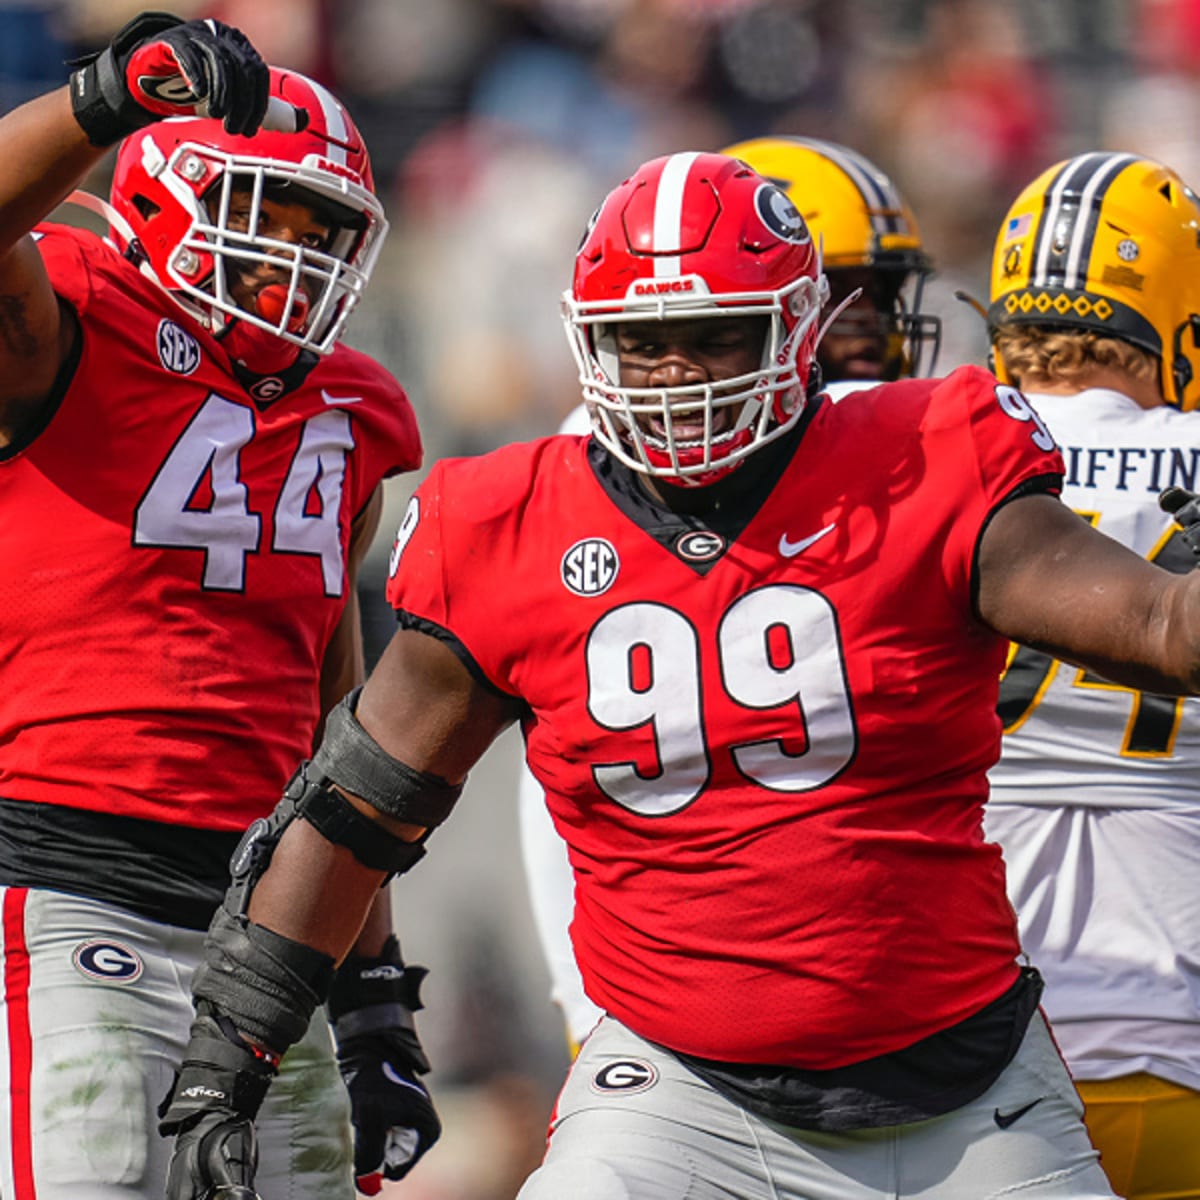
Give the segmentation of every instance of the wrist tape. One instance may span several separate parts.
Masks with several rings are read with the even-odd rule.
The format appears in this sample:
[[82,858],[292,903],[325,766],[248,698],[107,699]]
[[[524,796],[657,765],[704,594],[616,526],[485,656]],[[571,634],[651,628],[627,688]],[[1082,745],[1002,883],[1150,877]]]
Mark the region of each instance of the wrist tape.
[[208,1001],[216,1011],[228,1017],[239,1032],[267,1047],[277,1058],[304,1035],[316,1006],[324,1000],[332,980],[334,961],[330,956],[271,931],[243,917],[233,916],[223,907],[217,910],[205,942],[204,960],[195,973],[192,992],[196,1001]]

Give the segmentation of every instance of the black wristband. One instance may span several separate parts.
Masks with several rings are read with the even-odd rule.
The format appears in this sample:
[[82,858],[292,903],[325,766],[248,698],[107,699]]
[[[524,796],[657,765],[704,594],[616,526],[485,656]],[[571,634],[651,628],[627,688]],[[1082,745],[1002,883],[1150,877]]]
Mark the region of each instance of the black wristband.
[[430,1066],[417,1037],[413,1013],[421,1008],[420,985],[428,973],[424,967],[404,965],[397,939],[391,934],[377,956],[351,956],[346,959],[335,975],[327,1005],[340,1055],[352,1054],[366,1042],[385,1047],[387,1052],[417,1073],[427,1073]]
[[171,1091],[159,1106],[160,1132],[168,1135],[188,1126],[207,1113],[222,1109],[250,1119],[254,1118],[276,1073],[274,1062],[258,1054],[241,1039],[233,1040],[225,1034],[221,1022],[206,1007],[193,1022],[185,1058]]
[[145,12],[136,17],[115,34],[109,46],[103,50],[72,61],[69,65],[76,68],[70,75],[69,84],[73,114],[91,144],[100,147],[111,146],[130,133],[160,119],[136,103],[129,93],[124,76],[124,62],[136,47],[145,41],[184,22],[174,15],[160,12]]
[[406,966],[401,957],[398,941],[394,934],[387,938],[378,956],[348,956],[336,972],[329,991],[328,1006],[331,1019],[337,1021],[350,1011],[393,1005],[415,1012],[423,1007],[419,994],[421,983],[428,973],[426,967]]

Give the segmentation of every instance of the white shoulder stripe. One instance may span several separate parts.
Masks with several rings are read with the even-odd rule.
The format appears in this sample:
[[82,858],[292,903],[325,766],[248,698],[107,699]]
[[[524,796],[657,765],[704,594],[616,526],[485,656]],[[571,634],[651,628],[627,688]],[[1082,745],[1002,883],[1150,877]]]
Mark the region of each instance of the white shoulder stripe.
[[[862,197],[873,232],[879,235],[908,231],[901,228],[903,204],[892,181],[880,173],[878,168],[859,153],[836,143],[820,142],[810,139],[795,139],[833,163],[846,175]],[[880,213],[877,209],[885,209],[887,213]]]
[[1099,156],[1093,153],[1081,157],[1063,171],[1047,193],[1040,241],[1036,251],[1036,261],[1030,284],[1034,286],[1046,286],[1050,256],[1054,243],[1064,195],[1073,177],[1083,168],[1091,169]]
[[[689,172],[698,155],[694,152],[671,155],[665,165],[660,178],[655,202],[653,239],[655,252],[681,249],[681,230],[683,199]],[[655,258],[655,277],[675,277],[681,273],[680,255],[667,253]]]

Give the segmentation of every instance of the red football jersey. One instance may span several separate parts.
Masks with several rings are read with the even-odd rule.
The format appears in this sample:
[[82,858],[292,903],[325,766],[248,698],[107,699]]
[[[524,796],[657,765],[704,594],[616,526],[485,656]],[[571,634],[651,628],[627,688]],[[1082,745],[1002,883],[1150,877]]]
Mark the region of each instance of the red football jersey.
[[774,486],[738,529],[675,516],[630,492],[613,492],[613,469],[594,466],[587,439],[558,437],[438,465],[414,497],[397,539],[388,596],[396,608],[449,630],[493,686],[527,703],[526,752],[575,866],[577,902],[572,937],[589,996],[645,1038],[685,1052],[726,1061],[830,1068],[896,1050],[955,1023],[994,999],[1015,980],[1018,948],[999,852],[980,832],[987,770],[997,757],[1001,731],[993,708],[1006,644],[972,616],[972,557],[989,514],[1020,485],[1054,491],[1063,465],[1051,438],[1022,397],[981,370],[966,367],[947,378],[890,384],[819,407]]
[[297,761],[309,754],[320,706],[316,682],[328,641],[348,597],[345,557],[351,523],[384,476],[419,465],[421,450],[414,415],[398,383],[374,361],[344,346],[319,361],[300,388],[259,409],[233,376],[224,350],[182,314],[172,300],[99,238],[80,229],[41,226],[40,248],[55,289],[78,313],[83,327],[81,357],[59,407],[28,449],[0,460],[0,504],[7,515],[0,545],[0,796],[218,830],[237,830],[272,808]]

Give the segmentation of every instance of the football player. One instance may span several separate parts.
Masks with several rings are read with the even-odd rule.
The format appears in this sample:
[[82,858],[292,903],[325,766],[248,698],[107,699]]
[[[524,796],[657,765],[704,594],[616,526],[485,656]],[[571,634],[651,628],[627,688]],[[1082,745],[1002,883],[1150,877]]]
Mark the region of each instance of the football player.
[[[815,351],[824,392],[834,399],[881,381],[933,372],[940,343],[941,319],[921,310],[925,283],[934,270],[911,210],[888,175],[860,153],[831,141],[779,136],[754,139],[732,145],[722,152],[740,159],[784,191],[800,210],[820,250],[830,293],[823,312],[834,315]],[[585,994],[567,933],[573,909],[573,880],[563,843],[554,830],[542,791],[526,767],[517,782],[521,847],[535,926],[551,977],[551,997],[563,1013],[572,1055],[602,1013]],[[564,420],[559,433],[586,434],[592,426],[582,403]]]
[[833,319],[821,338],[817,358],[824,383],[847,385],[829,389],[835,396],[863,384],[933,374],[941,339],[941,319],[922,310],[925,286],[934,270],[913,213],[891,178],[861,153],[830,141],[809,138],[774,136],[737,143],[721,152],[742,160],[786,192],[799,208],[822,252],[822,265],[830,287],[826,310]]
[[[383,477],[418,466],[422,452],[413,413],[398,383],[380,366],[338,340],[374,268],[386,227],[363,140],[340,102],[310,79],[266,66],[244,36],[226,25],[148,12],[128,23],[104,50],[76,64],[68,85],[9,113],[0,123],[6,182],[0,184],[0,664],[0,899],[4,982],[0,1036],[0,1192],[9,1200],[158,1200],[165,1190],[170,1147],[155,1124],[193,1020],[189,983],[212,915],[230,881],[228,862],[247,824],[268,814],[296,759],[309,753],[325,711],[363,674],[355,575],[379,519]],[[351,1199],[356,1169],[364,1189],[403,1172],[438,1133],[411,1024],[420,972],[403,969],[383,896],[344,967],[319,979],[312,999],[329,999],[339,1041],[336,1061],[325,1016],[296,1024],[297,1043],[259,1117],[260,1179],[279,1196]],[[74,197],[107,217],[108,237],[42,220],[119,141],[111,198]],[[255,1159],[250,1139],[222,1146],[237,1162]],[[239,1041],[211,1042],[216,1064]],[[358,1150],[351,1160],[351,1108]]]
[[[210,931],[193,992],[202,1008],[273,1056],[285,1050],[319,973],[344,952],[382,879],[412,866],[453,806],[469,769],[500,730],[517,721],[575,873],[574,948],[589,994],[606,1012],[576,1058],[557,1105],[546,1159],[520,1197],[812,1197],[1113,1196],[1086,1135],[1078,1097],[1038,1009],[1040,977],[1022,963],[999,849],[981,836],[988,770],[1000,751],[995,694],[1009,639],[1032,642],[1125,684],[1176,694],[1200,688],[1200,574],[1174,576],[1089,527],[1057,499],[1064,461],[1022,393],[977,368],[855,392],[835,405],[811,390],[824,285],[811,232],[788,195],[730,156],[682,152],[646,163],[604,200],[582,241],[564,311],[594,429],[591,439],[552,437],[438,465],[412,498],[393,549],[388,593],[400,625],[367,683],[331,713],[321,747],[269,821],[255,833]],[[205,1110],[209,1137],[239,1139],[255,1108],[218,1086],[206,1037],[195,1036],[183,1063],[175,1104]],[[234,1080],[263,1080],[261,1060],[248,1051],[222,1060]],[[200,1169],[174,1176],[173,1200],[203,1196],[211,1179]],[[194,1164],[195,1138],[184,1132],[175,1153]]]
[[[1200,1195],[1200,1008],[1200,701],[1116,686],[1091,670],[1059,661],[1044,649],[1016,648],[999,693],[1005,733],[1001,760],[993,770],[986,828],[1003,846],[1024,948],[1046,975],[1046,1009],[1083,1098],[1088,1128],[1116,1192],[1133,1200]],[[1197,557],[1154,499],[1163,488],[1195,488],[1200,455],[1200,202],[1173,170],[1137,155],[1095,152],[1057,163],[1018,196],[999,229],[992,268],[990,327],[997,372],[1027,393],[1061,444],[1066,463],[1063,499],[1092,525],[1168,571],[1192,572]]]

